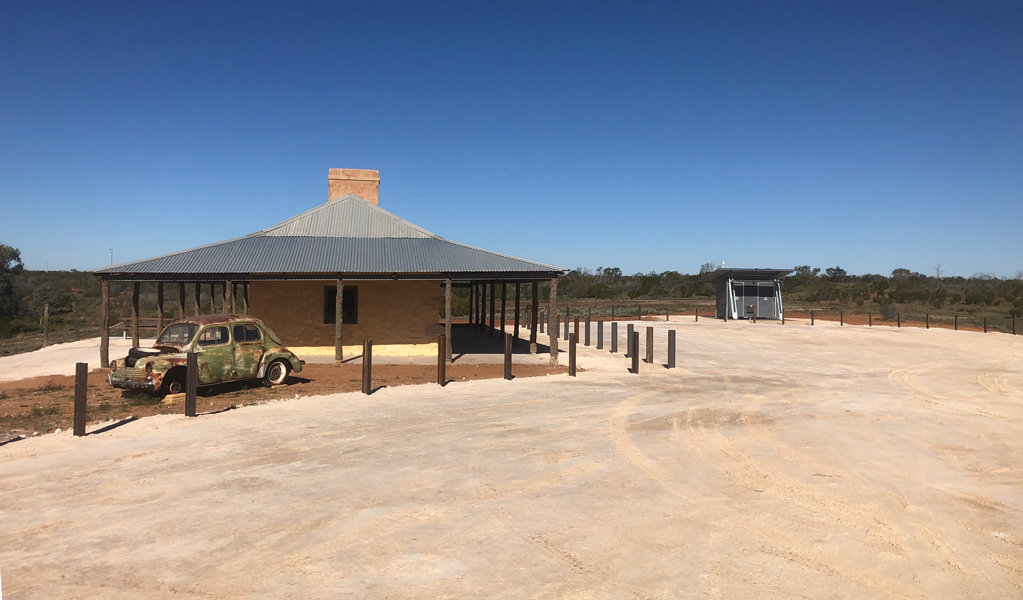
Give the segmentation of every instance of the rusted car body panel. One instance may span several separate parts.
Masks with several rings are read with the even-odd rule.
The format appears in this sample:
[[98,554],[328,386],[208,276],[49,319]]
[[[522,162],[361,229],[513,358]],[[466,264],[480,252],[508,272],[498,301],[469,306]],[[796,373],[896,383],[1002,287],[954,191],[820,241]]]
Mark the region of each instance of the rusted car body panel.
[[[260,319],[245,315],[202,315],[177,321],[168,325],[158,338],[156,347],[146,351],[131,365],[131,357],[115,360],[111,365],[112,371],[108,376],[108,383],[115,388],[157,390],[165,387],[166,380],[183,382],[188,352],[196,352],[199,366],[198,384],[202,386],[224,382],[263,377],[267,365],[278,359],[287,360],[292,372],[301,372],[303,364]],[[166,334],[174,325],[194,325],[194,332],[186,343],[160,345]]]

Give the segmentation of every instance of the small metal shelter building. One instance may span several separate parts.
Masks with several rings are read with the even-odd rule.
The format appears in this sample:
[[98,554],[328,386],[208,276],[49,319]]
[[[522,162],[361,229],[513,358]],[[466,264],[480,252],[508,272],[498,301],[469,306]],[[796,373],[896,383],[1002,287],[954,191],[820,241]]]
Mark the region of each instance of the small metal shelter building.
[[761,319],[782,319],[784,312],[781,290],[781,278],[791,273],[794,269],[762,269],[722,268],[708,274],[707,279],[716,282],[716,317],[724,319],[738,319],[755,317]]

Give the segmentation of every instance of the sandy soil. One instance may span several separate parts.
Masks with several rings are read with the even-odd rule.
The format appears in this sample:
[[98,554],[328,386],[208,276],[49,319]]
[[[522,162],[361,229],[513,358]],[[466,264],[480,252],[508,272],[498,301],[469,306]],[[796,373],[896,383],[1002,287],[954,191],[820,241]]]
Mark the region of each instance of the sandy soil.
[[[913,328],[719,322],[682,317],[656,324],[655,360],[632,375],[623,356],[580,346],[581,375],[386,388],[372,395],[338,394],[251,406],[195,419],[158,415],[78,440],[62,432],[0,446],[0,555],[5,597],[187,598],[192,597],[311,598],[696,598],[943,598],[1023,596],[1023,337]],[[678,330],[678,369],[663,368],[666,327]]]

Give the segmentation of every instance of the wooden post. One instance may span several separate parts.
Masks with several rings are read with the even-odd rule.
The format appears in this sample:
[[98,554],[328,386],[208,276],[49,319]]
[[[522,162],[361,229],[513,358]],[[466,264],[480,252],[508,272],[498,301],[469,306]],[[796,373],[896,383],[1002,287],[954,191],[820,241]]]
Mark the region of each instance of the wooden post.
[[616,306],[612,305],[611,310],[611,321],[614,322],[615,320],[615,307]]
[[216,303],[216,298],[215,283],[210,282],[210,287],[210,293],[209,293],[211,305],[209,314],[217,314]]
[[872,327],[872,313],[868,312],[868,327]]
[[100,360],[102,368],[107,368],[109,364],[109,342],[110,284],[109,280],[103,279],[101,282],[101,303]]
[[344,280],[340,278],[336,280],[335,303],[335,361],[339,362],[343,362],[344,358],[343,353],[343,302]]
[[193,284],[193,299],[195,317],[201,315],[201,284],[197,282]]
[[446,347],[446,338],[443,334],[438,337],[438,349],[437,372],[437,383],[442,387],[446,385],[446,365],[449,359]]
[[983,332],[986,333],[988,332],[987,325],[987,319],[985,316],[983,319]]
[[76,364],[75,389],[74,416],[73,417],[73,432],[74,436],[86,436],[87,385],[88,373],[88,364],[80,362]]
[[577,335],[574,333],[570,335],[569,342],[569,376],[576,377],[576,357]]
[[676,361],[676,334],[675,330],[668,330],[668,346],[667,353],[668,351],[667,369],[674,369]]
[[538,292],[538,281],[533,281],[531,285],[531,308],[530,349],[530,354],[535,356],[537,349],[537,337],[538,317],[539,305]]
[[925,329],[929,329],[929,313],[925,313]]
[[131,304],[131,324],[132,348],[138,348],[140,344],[139,323],[139,310],[140,288],[140,282],[134,282]]
[[635,332],[635,328],[634,324],[629,323],[631,324],[627,324],[626,355],[627,357],[631,357],[632,347],[631,345],[634,332]]
[[249,314],[249,282],[245,282],[243,285],[243,294],[242,298],[243,306],[243,314]]
[[372,375],[372,340],[365,340],[363,348],[362,365],[362,392],[367,395],[371,393],[372,389],[371,385]]
[[654,332],[653,327],[647,327],[646,334],[646,362],[649,364],[653,364],[654,360]]
[[508,333],[503,333],[502,335],[504,343],[504,379],[508,380],[512,380],[512,336]]
[[610,353],[617,353],[618,329],[618,325],[616,321],[611,321],[611,344]]
[[844,311],[841,311],[840,309],[840,326],[844,326]]
[[49,312],[49,307],[48,303],[44,303],[43,324],[44,347],[49,345],[49,330],[48,326]]
[[954,330],[957,331],[958,331],[958,314],[954,315]]
[[507,289],[507,285],[505,281],[500,284],[501,293],[500,310],[500,330],[502,334],[502,339],[505,331],[506,323],[506,311]]
[[1017,317],[1013,316],[1012,321],[1012,335],[1017,335],[1016,331]]
[[[444,334],[447,341],[452,340],[451,322],[452,318],[451,311],[452,313],[452,287],[453,283],[451,277],[445,280],[445,332]],[[451,344],[447,343],[445,353],[445,358],[449,363],[452,359],[452,355]]]
[[698,307],[694,307],[694,322],[698,322],[699,315],[698,314]]
[[496,283],[490,283],[490,307],[489,305],[490,313],[490,327],[488,331],[488,337],[493,337],[497,322],[496,321]]
[[597,330],[597,334],[596,349],[603,349],[603,320],[597,320],[596,325]]
[[632,374],[639,374],[639,332],[632,332],[630,340],[630,350],[629,350],[632,361]]
[[521,286],[520,282],[515,282],[515,294],[514,307],[515,315],[512,342],[513,346],[518,344],[521,314],[520,300],[521,290]]
[[[550,366],[558,366],[557,329],[550,330]],[[548,310],[550,315],[554,316],[556,310],[557,292],[557,278],[552,278],[550,288],[549,306]]]
[[163,332],[164,310],[164,282],[158,282],[157,287],[157,317],[156,336],[159,336]]
[[900,328],[901,328],[901,313],[899,312],[897,312],[897,327]]
[[234,283],[231,281],[224,281],[224,313],[235,314],[236,310],[234,299]]
[[579,338],[580,326],[580,317],[576,316],[573,320],[573,332],[577,340]]
[[670,322],[670,309],[668,310],[666,310],[666,322]]
[[638,315],[637,320],[641,321],[642,319],[642,309],[641,304],[637,304],[637,309]]
[[74,337],[75,341],[79,341],[80,337],[79,328],[79,322],[77,310],[76,302],[72,301],[72,307],[74,326]]
[[178,319],[185,319],[186,288],[184,282],[179,282],[179,304]]
[[[814,312],[812,309],[810,312],[811,326],[815,325],[814,324]],[[727,311],[726,309],[726,313],[727,315]]]
[[584,335],[584,346],[590,346],[591,332],[591,320],[592,310],[588,310],[588,314],[586,318],[585,324]]
[[193,352],[187,353],[186,372],[186,384],[185,415],[188,417],[196,417],[196,401],[198,377],[198,370],[197,355]]

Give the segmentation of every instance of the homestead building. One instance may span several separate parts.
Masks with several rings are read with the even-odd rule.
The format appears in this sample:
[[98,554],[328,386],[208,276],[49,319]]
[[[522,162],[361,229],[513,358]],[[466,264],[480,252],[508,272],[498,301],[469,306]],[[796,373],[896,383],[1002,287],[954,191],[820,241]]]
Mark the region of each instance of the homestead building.
[[[401,356],[437,354],[439,333],[451,338],[450,305],[452,287],[467,287],[470,291],[470,321],[495,326],[495,310],[510,283],[517,307],[522,284],[531,285],[531,353],[536,351],[538,281],[551,281],[550,307],[556,302],[556,282],[563,268],[517,258],[445,239],[379,208],[379,171],[330,168],[328,175],[328,202],[251,235],[93,271],[101,279],[103,320],[100,362],[108,365],[109,281],[133,281],[132,324],[133,345],[138,346],[138,298],[142,282],[156,282],[158,294],[158,329],[162,323],[165,285],[177,288],[181,317],[200,312],[200,290],[209,285],[210,298],[222,298],[223,312],[243,312],[261,319],[298,354],[334,354],[336,359],[360,354],[363,340],[373,340],[375,354]],[[556,364],[557,344],[551,339],[551,361]],[[186,299],[186,284],[192,284],[193,300]],[[444,323],[439,322],[441,308],[446,306]],[[515,312],[516,334],[519,323]]]

